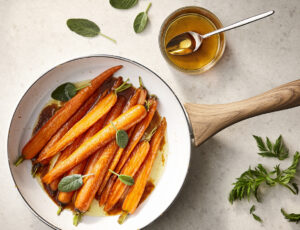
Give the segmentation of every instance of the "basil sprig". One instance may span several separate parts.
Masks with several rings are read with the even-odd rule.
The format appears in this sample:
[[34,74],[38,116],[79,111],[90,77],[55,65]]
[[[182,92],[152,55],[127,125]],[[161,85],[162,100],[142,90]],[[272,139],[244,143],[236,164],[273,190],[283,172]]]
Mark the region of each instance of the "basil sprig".
[[87,19],[77,18],[72,18],[67,20],[67,25],[71,31],[72,31],[82,36],[87,37],[94,37],[100,35],[116,43],[116,40],[108,36],[101,33],[100,30],[99,26],[95,23]]
[[117,178],[123,183],[130,186],[134,185],[134,178],[133,178],[130,176],[121,174],[121,175],[117,173],[110,169],[109,170],[109,171],[119,177]]
[[72,174],[74,175],[67,176],[61,179],[61,180],[58,185],[58,190],[62,192],[69,192],[74,191],[80,188],[83,184],[83,178],[88,176],[95,175],[93,174],[88,174],[84,175],[78,174]]
[[128,135],[126,131],[124,130],[118,130],[113,123],[112,121],[111,123],[113,127],[116,131],[116,141],[117,145],[121,148],[125,148],[127,146],[129,138],[128,139]]
[[145,12],[140,12],[136,17],[134,21],[133,27],[135,32],[137,33],[141,33],[146,27],[148,22],[148,13],[150,6],[151,8],[152,3],[149,3],[149,4]]
[[82,89],[90,85],[90,83],[80,86],[82,87],[77,87],[72,83],[68,82],[59,86],[52,92],[51,97],[56,100],[60,101],[65,102],[69,100],[76,95],[77,92]]
[[112,5],[114,8],[121,9],[127,9],[131,8],[136,5],[136,3],[139,1],[137,0],[110,0],[111,7]]

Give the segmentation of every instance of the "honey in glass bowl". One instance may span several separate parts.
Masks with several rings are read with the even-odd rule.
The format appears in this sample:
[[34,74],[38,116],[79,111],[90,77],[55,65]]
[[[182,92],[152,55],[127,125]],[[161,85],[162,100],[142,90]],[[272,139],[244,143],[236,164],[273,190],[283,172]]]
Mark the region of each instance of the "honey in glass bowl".
[[225,48],[225,38],[223,33],[212,36],[203,40],[202,44],[198,50],[191,54],[182,56],[169,54],[166,50],[166,46],[171,39],[180,34],[189,31],[193,31],[203,35],[222,27],[221,23],[217,17],[209,11],[199,7],[195,7],[187,7],[181,8],[170,15],[164,22],[161,28],[159,41],[161,51],[166,60],[173,66],[180,70],[187,72],[201,73],[211,68],[221,57]]

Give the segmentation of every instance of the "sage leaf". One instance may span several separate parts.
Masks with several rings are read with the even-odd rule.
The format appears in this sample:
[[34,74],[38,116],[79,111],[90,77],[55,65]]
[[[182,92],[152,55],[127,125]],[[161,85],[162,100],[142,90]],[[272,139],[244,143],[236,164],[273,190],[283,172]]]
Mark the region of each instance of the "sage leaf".
[[100,35],[116,43],[116,40],[106,35],[101,33],[100,30],[99,26],[95,23],[87,19],[77,18],[72,18],[67,20],[67,25],[71,31],[72,31],[82,36],[87,37],[94,37],[98,35]]
[[69,82],[68,82],[59,86],[52,92],[51,97],[56,100],[60,101],[65,102],[69,100],[76,95],[77,91],[76,86],[73,84]]
[[116,141],[117,145],[121,148],[125,148],[127,146],[129,138],[128,139],[128,135],[126,131],[124,130],[118,130],[113,123],[112,121],[111,123],[113,127],[116,131]]
[[74,191],[81,187],[83,184],[83,180],[81,180],[85,177],[93,175],[94,174],[88,174],[84,175],[78,174],[72,174],[74,175],[67,176],[61,179],[61,180],[58,185],[58,190],[64,192],[69,192]]
[[138,1],[139,0],[110,0],[110,3],[112,7],[119,9],[128,9],[133,7],[134,6],[135,6]]
[[126,147],[128,143],[128,138],[129,140],[127,132],[123,130],[118,130],[116,133],[116,140],[117,144],[120,148],[124,148]]
[[74,191],[81,187],[83,183],[82,176],[83,175],[77,174],[72,174],[74,175],[67,176],[63,178],[62,179],[59,183],[58,186],[58,190],[64,192],[69,192]]
[[122,174],[121,175],[117,173],[110,169],[109,170],[110,172],[117,176],[120,181],[125,184],[130,186],[134,185],[134,178],[133,178],[130,176]]
[[97,24],[87,19],[77,18],[67,19],[67,25],[71,31],[72,31],[82,36],[87,37],[93,37],[97,36],[100,32],[100,29]]
[[151,4],[150,2],[145,12],[140,12],[136,17],[134,21],[133,27],[135,32],[137,33],[141,33],[146,27],[148,22],[148,12],[151,5]]

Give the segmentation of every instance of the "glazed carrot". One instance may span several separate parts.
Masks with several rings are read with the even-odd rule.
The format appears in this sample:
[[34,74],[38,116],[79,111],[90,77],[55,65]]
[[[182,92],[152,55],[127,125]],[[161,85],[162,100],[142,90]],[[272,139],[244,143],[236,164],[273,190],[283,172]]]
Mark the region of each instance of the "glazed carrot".
[[[145,140],[139,143],[134,150],[131,157],[124,167],[121,172],[121,174],[133,177],[138,170],[141,165],[146,157],[149,150],[150,146],[149,142]],[[114,206],[119,200],[123,194],[127,187],[128,186],[119,180],[116,180],[111,190],[110,194],[106,203],[104,209],[107,212],[113,208]]]
[[60,110],[56,112],[54,116],[50,119],[46,123],[29,141],[24,147],[22,151],[22,157],[25,159],[31,159],[39,153],[40,151],[57,131],[81,106],[100,86],[100,85],[114,73],[123,66],[119,65],[111,68],[99,75],[91,81],[91,85],[79,91],[76,96],[69,100]]
[[[96,101],[99,94],[98,92],[95,92],[84,104],[58,131],[50,140],[42,150],[39,155],[40,160],[42,158],[43,158],[48,151],[58,140],[62,138],[67,131],[77,122],[81,119],[92,106]],[[40,163],[43,165],[49,164],[50,158]],[[101,98],[102,96],[104,94],[101,94]],[[35,162],[38,163],[38,161]]]
[[118,149],[118,146],[115,140],[113,140],[105,147],[102,153],[102,154],[97,162],[91,172],[94,176],[86,177],[83,186],[82,186],[77,194],[74,207],[75,207],[76,211],[78,211],[82,213],[86,212],[89,208],[91,203],[94,198],[99,187],[103,179],[116,150]]
[[[128,132],[130,137],[129,143],[125,149],[119,149],[114,158],[110,168],[111,170],[115,170],[118,174],[130,155],[132,151],[139,141],[152,120],[154,114],[157,106],[157,101],[154,99],[150,99],[150,103],[152,103],[151,109],[145,119],[140,123],[134,127]],[[98,194],[100,197],[99,204],[100,206],[104,205],[109,195],[114,182],[118,178],[114,175],[111,175],[109,171],[101,186],[99,189]],[[137,103],[144,104],[148,92],[144,89],[139,89],[141,90],[139,99],[138,99]]]
[[[50,171],[43,177],[43,182],[50,183],[57,178],[91,155],[95,151],[109,142],[115,138],[116,131],[112,124],[109,124],[106,126],[93,136],[87,140],[71,155],[65,160],[55,167]],[[139,122],[146,116],[147,112],[144,106],[140,105],[136,105],[130,109],[125,113],[121,114],[118,118],[113,121],[113,123],[117,129],[127,130]]]
[[[147,91],[146,90],[142,88],[138,88],[130,99],[126,105],[123,110],[123,114],[125,112],[133,106],[137,104],[144,104],[147,95]],[[111,164],[110,167],[110,168],[113,172],[118,163],[124,150],[123,148],[119,148],[113,159]],[[106,186],[106,185],[111,175],[111,171],[107,171],[106,175],[97,193],[98,195],[99,197]],[[108,192],[106,192],[105,195],[101,196],[99,201],[99,205],[102,206],[105,202],[108,196]],[[130,139],[134,130],[134,127],[133,127],[128,131],[128,135],[129,139]],[[109,191],[110,189],[111,188],[106,189]]]
[[167,123],[165,118],[164,117],[160,125],[150,142],[150,149],[148,155],[143,164],[135,180],[135,182],[133,186],[131,186],[129,192],[126,197],[124,201],[122,206],[123,214],[120,216],[119,221],[120,225],[124,221],[128,213],[133,214],[139,204],[141,198],[144,192],[154,161],[156,157],[166,130]]
[[[58,165],[61,162],[71,155],[81,144],[83,141],[84,135],[79,136],[74,142],[61,152],[61,153],[54,166]],[[61,177],[58,178],[50,183],[49,186],[50,190],[53,192],[55,192],[57,190],[59,182],[60,182]]]
[[48,150],[46,154],[43,158],[39,158],[38,161],[41,161],[48,158],[53,156],[74,141],[74,139],[83,133],[90,127],[98,120],[102,117],[109,112],[116,102],[118,97],[116,93],[120,92],[129,87],[131,87],[131,85],[125,82],[119,87],[115,89],[105,97],[101,100],[79,121],[53,146]]

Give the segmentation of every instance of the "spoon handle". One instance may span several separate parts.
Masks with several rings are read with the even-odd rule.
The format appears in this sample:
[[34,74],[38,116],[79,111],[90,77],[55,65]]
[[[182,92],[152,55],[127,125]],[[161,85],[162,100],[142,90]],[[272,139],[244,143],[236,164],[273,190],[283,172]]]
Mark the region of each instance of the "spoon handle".
[[204,38],[207,38],[215,34],[217,34],[226,31],[242,26],[253,22],[264,18],[269,16],[273,14],[274,14],[275,11],[274,10],[270,11],[254,16],[243,20],[228,26],[222,28],[206,34],[201,36]]

